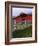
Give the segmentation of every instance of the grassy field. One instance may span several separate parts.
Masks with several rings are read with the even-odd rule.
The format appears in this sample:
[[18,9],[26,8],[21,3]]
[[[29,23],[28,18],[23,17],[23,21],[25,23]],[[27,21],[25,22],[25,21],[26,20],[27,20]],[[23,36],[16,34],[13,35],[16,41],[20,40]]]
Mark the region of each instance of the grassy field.
[[27,24],[16,24],[17,30],[18,30],[21,29],[19,30],[24,29],[32,25],[33,24],[29,24],[25,23]]
[[31,26],[29,27],[28,27],[24,29],[20,30],[16,30],[12,32],[12,38],[19,38],[28,37],[32,37],[32,26]]

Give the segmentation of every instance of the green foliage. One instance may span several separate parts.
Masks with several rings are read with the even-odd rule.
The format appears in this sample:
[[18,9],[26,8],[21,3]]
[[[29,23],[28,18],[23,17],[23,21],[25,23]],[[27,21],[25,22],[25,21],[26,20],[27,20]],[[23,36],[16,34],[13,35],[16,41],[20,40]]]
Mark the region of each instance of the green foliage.
[[20,30],[16,30],[12,32],[12,36],[13,38],[17,38],[28,37],[32,37],[32,28],[25,28],[27,29]]

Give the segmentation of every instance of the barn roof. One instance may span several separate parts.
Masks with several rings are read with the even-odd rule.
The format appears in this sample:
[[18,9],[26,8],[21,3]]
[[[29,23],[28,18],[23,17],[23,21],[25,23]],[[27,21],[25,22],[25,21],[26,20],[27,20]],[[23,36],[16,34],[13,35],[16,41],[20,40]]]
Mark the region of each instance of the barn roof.
[[29,15],[24,13],[20,13],[20,15],[16,17],[12,18],[15,19],[19,17],[24,17],[31,16],[33,15]]

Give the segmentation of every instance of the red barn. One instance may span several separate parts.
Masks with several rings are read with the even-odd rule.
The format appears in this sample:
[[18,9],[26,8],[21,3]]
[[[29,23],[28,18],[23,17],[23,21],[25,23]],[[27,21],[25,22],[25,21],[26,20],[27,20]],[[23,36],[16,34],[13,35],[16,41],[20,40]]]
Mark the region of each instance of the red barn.
[[[21,26],[23,26],[24,23],[26,25],[26,24],[29,24],[29,23],[32,24],[32,15],[27,15],[27,14],[22,13],[18,16],[17,17],[13,18],[14,24],[13,25],[15,30],[16,28],[17,27],[17,30],[19,26],[19,29],[20,29],[20,26],[19,25],[22,24]],[[18,25],[18,26],[17,26]]]
[[29,22],[27,21],[31,22],[32,22],[32,15],[29,15],[22,13],[20,15],[13,19],[16,20],[16,23],[25,22],[25,21]]

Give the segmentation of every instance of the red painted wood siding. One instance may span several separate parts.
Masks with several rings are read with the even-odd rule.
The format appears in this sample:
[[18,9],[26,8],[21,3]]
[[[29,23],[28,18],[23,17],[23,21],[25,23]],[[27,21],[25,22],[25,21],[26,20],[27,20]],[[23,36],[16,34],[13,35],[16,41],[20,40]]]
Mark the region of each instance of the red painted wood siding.
[[[18,16],[20,17],[16,17],[16,23],[18,23],[26,20],[26,21],[30,20],[28,21],[32,21],[32,16],[30,15],[31,16],[22,17]],[[22,20],[23,19],[25,20]]]

